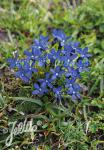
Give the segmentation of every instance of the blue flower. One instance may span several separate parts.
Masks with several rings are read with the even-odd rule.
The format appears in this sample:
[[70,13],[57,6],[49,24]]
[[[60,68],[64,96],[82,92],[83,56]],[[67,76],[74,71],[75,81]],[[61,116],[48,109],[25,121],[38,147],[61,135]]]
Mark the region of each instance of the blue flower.
[[[61,100],[62,96],[62,94],[66,94],[71,96],[73,101],[74,101],[81,98],[79,93],[81,89],[77,81],[78,78],[81,78],[81,72],[86,71],[88,71],[89,63],[89,57],[91,56],[88,52],[88,48],[83,49],[79,47],[79,42],[74,42],[68,37],[65,34],[62,30],[55,29],[53,32],[52,40],[49,41],[49,37],[47,36],[40,35],[39,39],[35,39],[33,44],[32,45],[31,44],[30,49],[24,51],[25,56],[21,59],[18,58],[18,55],[15,55],[15,58],[12,58],[8,59],[9,64],[10,62],[10,67],[16,69],[16,74],[15,72],[16,77],[20,78],[21,79],[25,82],[29,82],[30,80],[34,81],[34,78],[32,78],[34,74],[39,75],[36,79],[36,83],[34,85],[34,89],[32,93],[34,95],[42,96],[51,92],[53,92],[54,96],[59,100]],[[42,75],[39,71],[37,70],[42,70]]]
[[33,46],[31,46],[32,50],[31,52],[27,50],[24,51],[24,53],[27,57],[28,60],[38,60],[39,56],[40,58],[42,53],[40,49],[35,46],[31,45]]
[[21,59],[20,61],[20,65],[18,66],[18,70],[15,74],[15,76],[22,79],[23,81],[28,82],[29,82],[30,78],[31,80],[32,74],[32,73],[36,73],[38,71],[34,66],[34,62],[30,63],[31,62],[25,59]]
[[17,55],[16,53],[15,58],[10,58],[7,60],[10,65],[11,70],[12,69],[16,67],[17,65],[17,67],[20,66],[20,61],[18,59],[18,53]]
[[31,79],[32,73],[37,73],[38,71],[38,69],[34,67],[35,62],[34,64],[34,62],[32,63],[25,61],[24,66],[23,64],[23,69],[25,73],[29,75]]
[[73,60],[77,58],[77,54],[76,54],[74,49],[69,45],[65,45],[67,46],[64,46],[64,50],[62,50],[62,54],[63,54],[61,58],[61,61],[63,61],[63,65],[64,67],[68,67],[70,65],[74,65],[74,61]]
[[20,70],[15,73],[15,75],[16,77],[21,79],[25,82],[29,82],[30,78],[28,75],[27,76],[21,68]]
[[39,66],[41,67],[45,66],[47,61],[46,62],[47,58],[47,55],[42,55],[44,56],[39,57],[37,61]]
[[40,56],[41,56],[42,53],[40,49],[33,45],[32,48],[32,52],[34,57],[37,58]]
[[78,100],[76,99],[81,99],[81,97],[79,93],[80,89],[80,86],[77,84],[75,83],[71,86],[70,86],[67,92],[67,94],[71,95],[73,101]]
[[89,54],[88,53],[88,47],[84,48],[85,49],[78,48],[77,51],[80,55],[81,58],[86,58],[86,59],[92,56]]
[[41,95],[41,96],[48,92],[48,89],[46,88],[47,87],[42,84],[38,85],[40,84],[34,84],[34,86],[35,90],[31,93],[34,95],[39,95],[37,96]]
[[48,47],[49,42],[48,44],[49,37],[47,36],[40,35],[39,40],[37,39],[34,40],[34,43],[35,47],[39,48],[37,49],[46,50]]
[[59,100],[61,100],[62,96],[62,87],[60,86],[56,88],[53,88],[53,93],[54,91],[55,97]]
[[48,60],[49,58],[52,64],[53,62],[54,64],[55,60],[60,60],[61,56],[60,55],[61,51],[60,50],[56,51],[54,50],[56,49],[52,49],[50,52],[49,54],[48,52],[47,58],[48,56]]
[[63,61],[63,65],[64,67],[73,66],[74,64],[73,60],[78,56],[76,54],[72,55],[68,54],[69,55],[65,54],[67,55],[63,56],[61,60]]
[[27,60],[33,60],[33,61],[38,63],[38,65],[42,67],[43,66],[46,64],[46,59],[47,55],[42,53],[41,50],[34,46],[32,46],[32,51],[31,52],[27,51],[23,52],[25,53],[26,56],[27,54]]
[[88,65],[89,67],[89,61],[87,59],[84,63],[83,59],[79,59],[79,61],[78,59],[76,64],[78,68],[79,72],[88,71],[89,70]]
[[71,79],[66,78],[65,83],[65,88],[67,88],[72,87],[76,80],[75,78],[71,78]]
[[69,37],[67,37],[63,31],[58,29],[54,29],[52,33],[54,37],[54,38],[58,39],[61,43],[61,46],[63,46]]
[[62,71],[60,66],[58,66],[54,69],[50,69],[51,73],[52,71],[52,75],[51,79],[54,80],[58,77],[61,77],[64,72],[63,69]]
[[80,43],[78,42],[71,42],[72,47],[75,49],[77,49],[78,48]]
[[72,68],[74,67],[69,67],[68,66],[67,71],[65,75],[67,77],[81,78],[80,77],[79,70],[77,69]]
[[38,80],[40,84],[41,82],[42,86],[47,87],[49,87],[51,90],[53,88],[52,81],[52,79],[50,77],[50,73],[46,73],[45,76],[45,78],[44,79],[40,79]]

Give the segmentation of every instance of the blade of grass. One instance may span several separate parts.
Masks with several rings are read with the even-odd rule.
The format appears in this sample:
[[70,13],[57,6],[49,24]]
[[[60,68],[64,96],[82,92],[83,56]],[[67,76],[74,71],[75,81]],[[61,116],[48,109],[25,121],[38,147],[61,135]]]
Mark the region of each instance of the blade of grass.
[[14,100],[15,101],[20,101],[31,102],[36,104],[40,106],[44,105],[43,104],[43,102],[41,100],[33,98],[21,97],[9,97],[9,98]]
[[90,90],[89,94],[88,94],[90,97],[97,86],[100,80],[99,77],[95,82],[91,89]]

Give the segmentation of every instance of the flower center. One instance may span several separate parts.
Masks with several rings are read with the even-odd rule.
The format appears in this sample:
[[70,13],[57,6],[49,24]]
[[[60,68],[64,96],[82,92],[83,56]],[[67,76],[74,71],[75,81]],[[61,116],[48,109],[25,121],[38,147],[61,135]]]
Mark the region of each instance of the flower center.
[[34,58],[33,54],[31,57],[32,58]]
[[48,82],[46,79],[46,84]]
[[38,46],[39,49],[42,47]]
[[24,75],[25,74],[20,75],[23,77]]
[[75,94],[75,91],[73,91],[73,94]]
[[81,56],[84,57],[84,55]]
[[38,90],[41,91],[41,88]]

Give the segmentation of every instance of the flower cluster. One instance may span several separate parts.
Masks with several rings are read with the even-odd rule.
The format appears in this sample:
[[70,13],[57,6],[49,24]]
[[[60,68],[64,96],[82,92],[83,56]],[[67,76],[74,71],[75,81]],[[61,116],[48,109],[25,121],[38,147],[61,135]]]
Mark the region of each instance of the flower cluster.
[[78,83],[77,84],[77,79],[81,78],[81,72],[86,71],[88,70],[89,64],[89,60],[90,54],[88,54],[88,49],[87,47],[83,49],[79,47],[79,43],[77,42],[73,42],[70,36],[68,38],[62,30],[54,29],[51,37],[40,35],[39,39],[35,39],[30,49],[24,51],[24,57],[23,59],[19,59],[18,55],[16,54],[15,58],[9,58],[8,61],[10,64],[10,68],[16,68],[15,76],[18,78],[22,79],[23,81],[28,82],[32,81],[32,83],[35,82],[33,88],[34,86],[34,89],[32,93],[34,95],[42,96],[49,93],[52,95],[54,94],[55,97],[60,100],[64,95],[70,95],[72,98],[72,100],[80,99],[80,87]]

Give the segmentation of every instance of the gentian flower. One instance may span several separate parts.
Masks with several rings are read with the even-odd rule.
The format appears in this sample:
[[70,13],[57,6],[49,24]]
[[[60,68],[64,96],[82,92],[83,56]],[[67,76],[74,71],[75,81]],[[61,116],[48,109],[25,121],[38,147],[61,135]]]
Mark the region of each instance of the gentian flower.
[[74,49],[71,47],[73,46],[67,45],[65,47],[64,45],[64,50],[62,50],[63,57],[62,55],[61,60],[62,62],[63,60],[63,64],[66,68],[67,67],[70,65],[74,65],[74,64],[73,60],[77,58],[77,54],[76,54]]
[[[40,35],[39,39],[35,39],[33,44],[32,45],[31,44],[30,49],[24,51],[25,56],[21,59],[19,59],[17,54],[14,58],[7,59],[10,65],[10,68],[16,68],[16,71],[15,76],[21,79],[25,82],[33,81],[29,83],[34,82],[34,78],[32,78],[34,74],[38,75],[40,76],[36,76],[36,82],[34,85],[34,89],[32,93],[34,95],[43,96],[51,91],[57,99],[57,100],[61,100],[64,94],[70,95],[71,96],[73,101],[74,101],[81,98],[80,93],[81,88],[80,87],[78,83],[78,78],[81,78],[81,72],[86,71],[88,71],[89,63],[89,57],[91,56],[88,52],[88,48],[83,49],[79,47],[79,42],[73,42],[70,38],[70,42],[69,39],[70,37],[66,36],[64,32],[62,30],[54,29],[52,35],[53,35],[52,40],[50,39],[53,42],[49,42],[49,38],[50,37],[46,36]],[[40,73],[41,71],[42,69],[42,73]]]
[[[72,55],[75,54],[75,50],[69,43],[65,45],[64,46],[64,51],[63,49],[62,53],[67,55],[68,54],[68,55]],[[67,53],[67,54],[66,54],[66,53]]]
[[72,47],[75,49],[77,49],[78,48],[80,43],[78,42],[71,42]]
[[79,93],[80,89],[80,86],[79,85],[74,83],[72,86],[70,86],[67,92],[67,94],[71,95],[73,101],[77,100],[75,99],[80,99],[81,97]]
[[62,71],[60,66],[58,66],[54,69],[50,69],[51,73],[52,71],[52,75],[51,79],[54,80],[58,77],[62,76],[63,72],[64,73],[63,69]]
[[39,60],[38,59],[41,55],[41,50],[35,46],[32,45],[32,47],[31,45],[32,51],[30,52],[27,50],[26,49],[24,53],[27,57],[27,59],[37,61],[35,60]]
[[78,56],[76,54],[72,55],[68,54],[68,56],[66,53],[66,55],[61,58],[61,59],[63,62],[63,66],[66,67],[71,66],[69,65],[73,66],[74,64],[75,63],[71,60],[73,60]]
[[45,78],[44,79],[40,79],[38,80],[40,84],[41,83],[43,87],[49,87],[51,90],[53,88],[52,81],[52,79],[50,77],[50,73],[46,73],[45,76]]
[[48,56],[44,55],[40,57],[39,57],[37,61],[39,66],[41,66],[41,67],[46,65],[46,61],[48,59],[46,57]]
[[22,69],[21,69],[15,73],[15,75],[18,79],[19,78],[25,82],[29,82],[30,78],[27,73],[26,75]]
[[76,79],[75,78],[71,78],[71,79],[66,78],[65,83],[65,88],[67,88],[72,87],[75,82]]
[[24,72],[30,76],[31,79],[32,73],[34,73],[38,72],[38,69],[34,67],[34,63],[35,65],[34,61],[31,65],[30,62],[28,62],[26,61],[23,66],[23,68]]
[[34,43],[35,47],[39,48],[37,49],[46,50],[48,47],[49,42],[48,44],[49,37],[47,35],[46,37],[42,35],[40,35],[39,40],[37,39],[34,40]]
[[42,84],[38,85],[40,84],[34,84],[34,86],[35,90],[31,93],[34,95],[41,95],[41,96],[48,92],[48,89],[46,88],[47,87]]
[[84,48],[85,49],[78,48],[77,51],[80,55],[80,57],[85,59],[85,58],[87,59],[92,56],[89,54],[88,53],[88,47]]
[[52,33],[54,37],[54,38],[58,39],[61,43],[61,46],[63,46],[69,37],[67,37],[63,31],[58,29],[54,29]]
[[52,49],[50,53],[48,53],[47,58],[48,56],[48,60],[49,58],[51,62],[54,63],[56,59],[57,60],[60,60],[61,55],[60,57],[61,50],[60,52],[60,50],[56,51],[54,50],[56,49]]
[[88,71],[89,69],[88,70],[89,62],[88,61],[84,62],[83,63],[83,59],[79,59],[76,64],[78,68],[79,72]]
[[34,67],[34,62],[30,63],[31,62],[27,60],[26,62],[26,59],[22,59],[21,58],[20,63],[18,67],[18,70],[15,74],[15,76],[22,79],[23,81],[28,82],[29,82],[30,78],[31,80],[32,74],[33,73],[37,73],[38,69]]
[[20,66],[20,61],[18,59],[18,53],[17,55],[16,53],[15,58],[10,58],[7,60],[10,65],[11,70],[12,69],[16,67],[17,65],[17,67]]
[[53,91],[55,95],[55,97],[59,100],[61,100],[62,96],[61,91],[62,91],[62,87],[58,86],[60,87],[54,88],[53,87]]
[[67,71],[65,75],[67,77],[81,78],[80,77],[79,70],[77,69],[72,68],[74,67],[67,67]]

